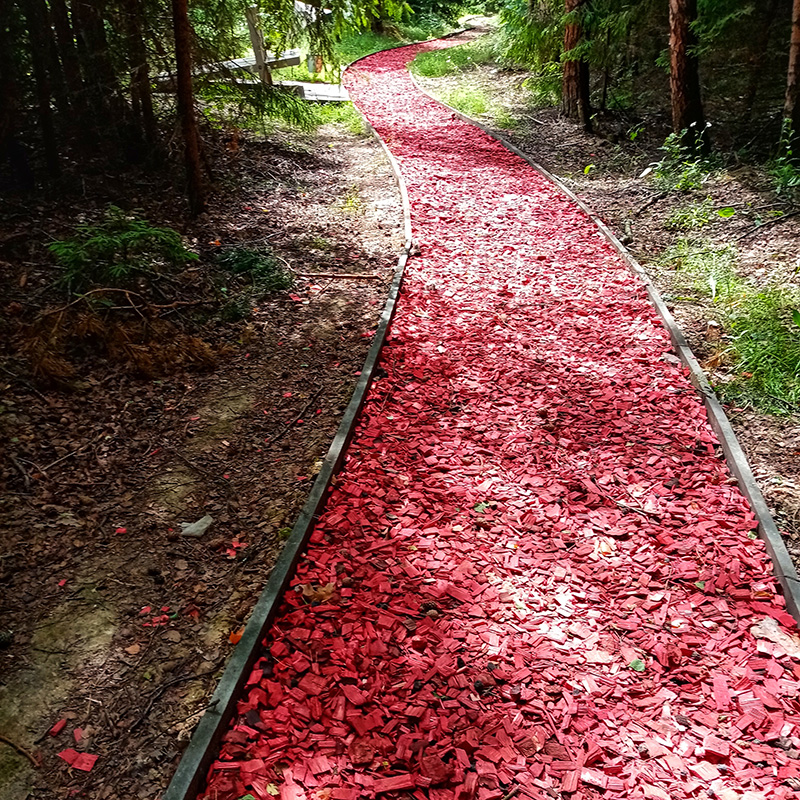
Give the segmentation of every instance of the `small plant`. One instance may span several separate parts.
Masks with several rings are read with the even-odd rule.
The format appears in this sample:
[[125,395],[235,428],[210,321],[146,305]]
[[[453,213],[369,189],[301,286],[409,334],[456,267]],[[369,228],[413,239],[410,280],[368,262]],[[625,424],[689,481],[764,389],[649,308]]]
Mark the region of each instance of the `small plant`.
[[800,170],[797,165],[797,159],[793,158],[792,145],[795,137],[790,120],[785,119],[783,125],[777,154],[768,166],[768,171],[772,179],[775,190],[778,195],[794,202],[800,185]]
[[217,257],[217,262],[222,269],[236,275],[249,277],[252,283],[260,292],[269,293],[287,290],[294,285],[294,276],[274,255],[269,248],[250,248],[237,246],[224,249]]
[[653,165],[657,185],[661,191],[687,192],[701,187],[708,179],[714,168],[712,161],[702,152],[702,136],[696,136],[693,145],[686,145],[687,130],[677,133],[671,133],[666,139],[661,149],[665,154],[660,161]]
[[685,206],[675,208],[670,214],[665,223],[665,227],[669,230],[680,231],[699,229],[710,223],[713,210],[712,198],[708,197],[700,203],[691,203]]
[[154,227],[148,221],[110,205],[100,223],[79,225],[72,237],[51,243],[48,248],[63,268],[62,282],[71,291],[82,289],[92,284],[113,287],[126,286],[138,275],[160,271],[164,266],[179,266],[199,257],[184,247],[180,234],[172,228]]
[[355,187],[351,187],[347,192],[343,200],[341,206],[343,211],[350,214],[358,214],[362,213],[364,209],[364,205],[359,195],[358,189]]

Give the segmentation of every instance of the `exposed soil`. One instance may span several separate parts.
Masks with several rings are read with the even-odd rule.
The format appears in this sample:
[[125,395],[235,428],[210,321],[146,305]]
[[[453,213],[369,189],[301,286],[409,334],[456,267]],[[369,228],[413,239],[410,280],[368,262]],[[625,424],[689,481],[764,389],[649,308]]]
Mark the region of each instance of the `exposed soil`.
[[[484,65],[464,73],[440,78],[415,77],[419,84],[434,95],[445,96],[458,87],[471,87],[488,98],[490,110],[478,119],[495,128],[552,173],[563,179],[622,239],[659,288],[712,382],[726,379],[725,365],[708,358],[717,350],[711,338],[725,332],[708,323],[720,322],[712,298],[670,267],[659,264],[659,256],[687,232],[670,230],[664,226],[672,211],[711,197],[712,208],[734,207],[736,214],[727,220],[714,214],[699,234],[714,245],[736,244],[739,253],[737,271],[757,284],[799,285],[797,268],[800,249],[800,216],[777,217],[770,213],[792,211],[776,196],[763,172],[735,162],[711,175],[701,190],[661,194],[649,177],[640,177],[645,169],[664,155],[659,149],[669,131],[662,113],[641,121],[641,131],[632,142],[628,133],[630,122],[610,114],[596,118],[597,134],[586,134],[552,108],[533,109],[525,102],[530,93],[521,88],[528,74]],[[800,419],[796,412],[777,417],[750,409],[728,408],[728,415],[796,563],[800,566]],[[513,128],[500,127],[497,118],[515,120]],[[756,226],[771,220],[762,230]]]
[[[155,798],[163,791],[283,542],[295,519],[352,392],[381,310],[402,240],[400,198],[388,163],[372,137],[329,124],[313,135],[275,132],[265,140],[234,132],[225,139],[210,136],[218,181],[209,212],[181,230],[201,258],[185,271],[136,290],[149,300],[140,313],[152,313],[155,292],[177,285],[180,305],[156,313],[179,357],[184,335],[202,343],[204,364],[155,364],[159,374],[143,378],[140,368],[82,340],[59,353],[75,372],[69,379],[46,382],[34,376],[22,349],[39,314],[65,305],[68,297],[53,284],[57,271],[44,245],[67,234],[78,219],[95,220],[107,203],[141,210],[150,221],[182,228],[182,201],[165,175],[88,176],[79,191],[54,191],[46,198],[4,200],[0,244],[4,304],[0,420],[6,454],[1,464],[3,529],[0,582],[3,587],[0,663],[0,794],[3,798],[104,797]],[[258,297],[237,277],[218,273],[214,251],[239,243],[266,245],[300,276],[291,290]],[[90,772],[72,769],[56,754],[68,748],[100,756]],[[201,537],[182,536],[180,522],[195,522],[208,514],[216,520]],[[116,312],[123,326],[138,323],[136,307]],[[165,342],[150,340],[145,347],[155,360]],[[66,723],[54,737],[47,733],[62,718]]]

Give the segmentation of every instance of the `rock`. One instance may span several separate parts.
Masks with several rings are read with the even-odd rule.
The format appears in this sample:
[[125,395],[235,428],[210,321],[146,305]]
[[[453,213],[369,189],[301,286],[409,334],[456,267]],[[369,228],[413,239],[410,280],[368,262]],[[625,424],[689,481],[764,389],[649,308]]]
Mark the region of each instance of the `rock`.
[[214,522],[214,518],[209,515],[205,515],[203,518],[193,523],[180,522],[182,536],[198,537],[202,536],[210,527]]

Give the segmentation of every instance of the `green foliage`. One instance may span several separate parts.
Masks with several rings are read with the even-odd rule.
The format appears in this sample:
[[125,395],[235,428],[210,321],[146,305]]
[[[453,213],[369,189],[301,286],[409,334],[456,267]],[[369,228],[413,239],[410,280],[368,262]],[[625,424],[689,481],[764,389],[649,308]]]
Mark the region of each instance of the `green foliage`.
[[198,86],[198,95],[203,99],[207,115],[214,121],[227,125],[232,124],[251,127],[263,126],[265,120],[279,120],[293,127],[307,131],[315,128],[316,120],[313,106],[292,91],[259,83],[247,84],[239,82],[232,77],[228,82],[207,82]]
[[534,109],[551,107],[560,104],[562,84],[560,64],[544,64],[523,81],[522,86],[527,92],[527,104]]
[[800,291],[793,287],[779,286],[758,287],[739,278],[735,271],[737,252],[734,246],[719,247],[704,245],[682,237],[665,255],[663,259],[691,277],[697,289],[711,295],[726,332],[722,354],[732,362],[732,372],[715,387],[726,402],[755,407],[768,412],[781,414],[800,407]]
[[701,136],[696,137],[694,145],[686,145],[687,131],[683,130],[679,133],[671,133],[666,139],[661,149],[664,154],[661,160],[654,165],[656,182],[660,191],[669,191],[685,192],[701,188],[715,168],[714,162],[702,152]]
[[560,59],[563,36],[563,17],[564,5],[563,0],[538,0],[534,3],[527,0],[504,0],[499,13],[502,33],[501,48],[503,57],[509,62],[534,68],[540,68],[550,63],[557,63]]
[[92,284],[114,287],[129,284],[134,277],[146,272],[157,272],[165,266],[177,266],[199,257],[185,248],[178,232],[171,228],[153,226],[147,221],[113,206],[109,206],[102,221],[95,224],[84,224],[77,226],[72,237],[51,243],[48,248],[64,270],[60,281],[71,290],[80,290]]
[[673,209],[665,223],[665,227],[669,230],[682,231],[699,229],[710,223],[713,210],[712,198],[708,197],[701,202],[696,202],[680,207]]
[[235,275],[248,276],[254,286],[262,293],[269,293],[287,290],[294,285],[294,276],[274,255],[268,247],[252,248],[236,246],[223,249],[217,256],[217,264],[224,270]]

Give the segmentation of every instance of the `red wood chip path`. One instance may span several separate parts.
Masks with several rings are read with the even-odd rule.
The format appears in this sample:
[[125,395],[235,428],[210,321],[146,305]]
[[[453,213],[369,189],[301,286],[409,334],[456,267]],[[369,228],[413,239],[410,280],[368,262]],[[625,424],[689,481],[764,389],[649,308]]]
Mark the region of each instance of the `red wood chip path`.
[[375,382],[335,488],[209,774],[204,799],[233,800],[249,794],[258,800],[354,800],[376,797],[442,800],[508,800],[512,797],[768,800],[797,797],[800,651],[750,512],[721,458],[702,405],[677,362],[643,287],[582,211],[515,155],[416,90],[405,68],[420,45],[374,55],[348,72],[348,89],[400,162],[410,194],[414,234],[423,255],[411,261],[382,363],[386,375]]

